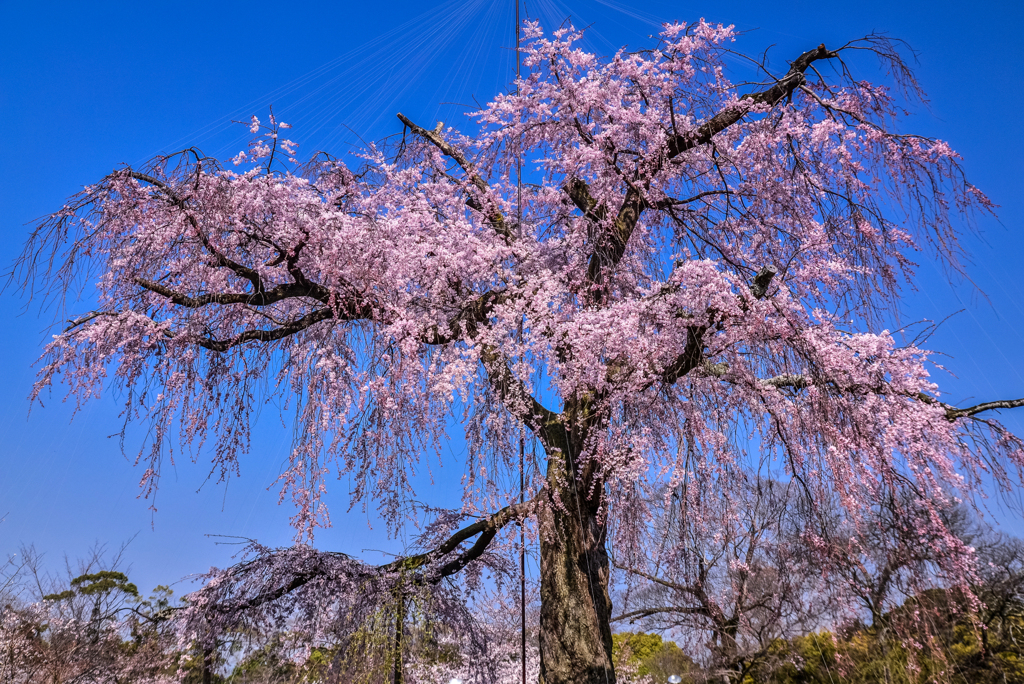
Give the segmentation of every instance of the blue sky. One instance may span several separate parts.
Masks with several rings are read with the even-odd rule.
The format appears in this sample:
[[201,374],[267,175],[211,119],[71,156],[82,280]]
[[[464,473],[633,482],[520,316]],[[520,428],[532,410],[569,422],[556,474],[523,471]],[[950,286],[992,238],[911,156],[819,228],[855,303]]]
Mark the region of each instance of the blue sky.
[[[136,164],[156,154],[195,144],[220,157],[243,148],[247,133],[229,121],[264,114],[271,103],[306,149],[322,147],[339,154],[353,144],[401,130],[394,113],[400,111],[423,123],[458,122],[467,105],[485,101],[511,80],[512,3],[487,0],[357,3],[184,2],[1,2],[5,27],[0,45],[0,125],[5,132],[0,154],[0,260],[6,267],[18,254],[32,220],[59,207],[65,198],[122,163]],[[1024,112],[1024,12],[1013,2],[891,2],[825,3],[805,1],[709,3],[650,1],[629,6],[619,0],[527,1],[527,10],[548,28],[570,15],[577,26],[588,26],[590,48],[606,54],[623,44],[642,45],[659,20],[713,19],[750,32],[737,47],[755,53],[769,46],[780,64],[822,41],[831,46],[876,30],[904,39],[920,53],[916,72],[932,103],[913,117],[914,131],[945,139],[963,154],[969,177],[999,205],[999,220],[984,220],[968,242],[973,283],[951,283],[933,266],[923,263],[916,292],[907,292],[906,319],[939,319],[963,309],[940,329],[931,346],[949,353],[946,366],[956,375],[945,383],[955,401],[1024,397],[1024,305],[1022,301]],[[218,546],[208,534],[252,536],[271,544],[288,542],[290,508],[268,490],[288,449],[290,433],[269,415],[257,429],[257,448],[228,488],[205,482],[206,467],[185,461],[166,472],[153,514],[136,489],[141,474],[119,451],[117,404],[110,396],[85,408],[74,420],[57,395],[28,414],[33,362],[49,333],[50,315],[29,307],[9,288],[0,299],[2,365],[0,369],[0,517],[0,553],[14,552],[20,543],[33,543],[53,560],[81,555],[97,540],[115,546],[134,537],[128,553],[139,586],[147,587],[230,562],[232,547]],[[361,510],[345,515],[340,498],[333,504],[335,527],[317,537],[320,546],[353,553],[391,547]],[[1010,529],[1024,530],[1017,517],[995,506]],[[1006,419],[1024,434],[1024,415]]]

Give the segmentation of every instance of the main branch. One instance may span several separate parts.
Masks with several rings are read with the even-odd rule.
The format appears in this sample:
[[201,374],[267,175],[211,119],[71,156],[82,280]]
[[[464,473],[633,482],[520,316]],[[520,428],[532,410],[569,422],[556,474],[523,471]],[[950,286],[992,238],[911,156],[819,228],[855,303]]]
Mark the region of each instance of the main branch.
[[483,178],[462,151],[445,141],[441,134],[441,124],[433,131],[422,128],[400,113],[397,116],[404,125],[411,129],[414,134],[423,138],[438,148],[443,154],[456,162],[476,188],[480,191],[482,200],[472,197],[467,201],[467,205],[483,213],[493,229],[507,241],[512,239],[513,235],[492,195],[489,185]]
[[602,272],[614,269],[623,257],[629,240],[643,211],[650,206],[641,189],[646,187],[667,161],[699,146],[710,143],[714,136],[739,121],[757,106],[774,106],[805,83],[804,73],[816,60],[837,58],[838,52],[827,50],[823,44],[800,55],[792,64],[787,74],[763,91],[745,95],[736,103],[725,108],[694,129],[671,137],[661,158],[651,158],[637,164],[637,169],[646,169],[642,176],[629,183],[623,200],[610,226],[603,225],[609,209],[594,199],[586,182],[577,178],[569,179],[562,189],[591,222],[602,227],[601,236],[595,240],[588,264],[587,277],[589,282],[599,285],[603,280]]

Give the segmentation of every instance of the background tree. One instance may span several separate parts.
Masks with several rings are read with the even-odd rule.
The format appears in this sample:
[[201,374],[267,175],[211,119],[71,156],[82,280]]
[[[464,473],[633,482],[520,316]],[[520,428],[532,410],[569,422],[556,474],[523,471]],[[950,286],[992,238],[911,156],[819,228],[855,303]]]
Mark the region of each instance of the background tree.
[[[962,508],[951,508],[945,517],[964,543],[974,547],[977,558],[977,574],[969,587],[933,571],[939,565],[925,553],[909,553],[906,564],[890,564],[892,537],[878,533],[893,518],[883,505],[878,525],[869,528],[874,532],[855,542],[855,554],[838,574],[820,577],[832,607],[825,620],[769,647],[768,656],[750,668],[753,681],[778,682],[829,682],[839,677],[848,682],[1024,682],[1024,661],[1020,643],[1015,638],[1022,626],[1020,612],[1020,540],[1000,534]],[[856,577],[850,581],[850,568],[856,568]],[[918,546],[928,547],[926,538]]]
[[[978,584],[975,593],[982,604],[979,617],[982,628],[980,635],[984,657],[991,656],[994,650],[993,641],[997,638],[1004,643],[1022,644],[1024,624],[1024,541],[1018,538],[990,533],[978,545]],[[1020,672],[1024,676],[1024,661]]]
[[907,599],[936,587],[960,587],[966,590],[972,583],[972,575],[954,569],[967,562],[973,567],[969,553],[979,534],[979,528],[971,510],[964,506],[951,504],[931,511],[953,538],[909,525],[921,515],[909,510],[920,506],[920,499],[909,492],[894,492],[884,496],[872,506],[868,524],[853,525],[835,501],[821,500],[805,511],[806,529],[822,559],[819,571],[833,586],[833,619],[840,623],[858,622],[874,632],[887,629],[886,616]]
[[[966,181],[948,144],[899,131],[900,98],[920,95],[894,43],[878,36],[798,54],[785,70],[755,59],[762,83],[733,83],[727,71],[734,30],[702,23],[667,25],[653,50],[601,59],[577,49],[572,28],[545,37],[531,24],[517,95],[499,95],[477,114],[477,132],[421,127],[400,114],[406,135],[391,145],[369,146],[356,165],[321,156],[302,169],[290,166],[295,150],[272,117],[233,171],[193,150],[114,172],[73,199],[35,231],[18,274],[26,288],[62,297],[85,284],[97,307],[75,319],[47,348],[36,397],[60,375],[80,401],[110,385],[124,392],[126,418],[151,420],[144,483],[152,491],[173,444],[211,448],[215,470],[230,476],[248,447],[250,423],[264,401],[283,397],[299,428],[281,486],[297,501],[296,527],[306,535],[330,519],[322,496],[332,469],[352,480],[352,503],[376,501],[394,531],[425,453],[438,453],[454,423],[464,428],[469,449],[462,506],[442,516],[425,551],[376,567],[302,547],[277,553],[258,549],[256,558],[213,578],[183,612],[183,629],[198,638],[289,614],[307,619],[310,634],[340,614],[341,598],[382,603],[412,592],[452,612],[460,597],[448,580],[499,547],[502,528],[527,516],[537,520],[541,565],[540,668],[544,683],[613,681],[608,545],[636,546],[652,489],[690,479],[691,510],[745,459],[751,442],[784,467],[812,501],[835,493],[855,526],[869,507],[893,489],[915,492],[914,525],[957,547],[935,511],[980,487],[986,463],[1022,464],[1021,442],[983,413],[1023,405],[1024,400],[996,401],[960,408],[947,404],[929,374],[929,353],[885,330],[879,322],[915,269],[910,255],[926,248],[944,265],[957,268],[956,215],[989,209],[989,200]],[[879,57],[896,90],[853,79],[844,60],[860,53]],[[523,437],[536,438],[542,455],[526,464],[529,493],[521,504],[515,474]],[[513,175],[520,159],[530,171],[520,202]],[[1008,487],[1016,478],[997,468],[996,483]]]
[[701,658],[704,677],[741,682],[765,660],[773,658],[776,642],[817,629],[826,617],[826,593],[814,547],[808,543],[796,482],[786,485],[752,475],[734,490],[735,495],[728,504],[708,498],[702,511],[687,510],[681,503],[687,499],[684,488],[673,493],[652,531],[652,537],[633,558],[616,558],[615,565],[625,571],[628,589],[620,603],[620,613],[613,620],[621,624],[638,622],[646,628],[668,633],[689,646],[690,653]]

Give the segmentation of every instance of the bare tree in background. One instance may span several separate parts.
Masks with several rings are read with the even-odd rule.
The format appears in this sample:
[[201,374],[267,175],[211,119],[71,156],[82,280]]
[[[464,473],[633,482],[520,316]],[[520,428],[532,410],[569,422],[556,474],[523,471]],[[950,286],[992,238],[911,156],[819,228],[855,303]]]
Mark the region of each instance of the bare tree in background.
[[691,654],[704,662],[707,676],[725,681],[742,681],[749,671],[769,656],[773,643],[815,627],[824,611],[820,601],[819,575],[802,537],[793,486],[754,476],[737,487],[734,495],[743,497],[743,504],[733,515],[710,504],[710,510],[688,511],[683,496],[673,494],[661,517],[652,526],[654,536],[662,540],[656,555],[617,559],[616,565],[626,572],[625,580],[630,589],[625,594],[622,613],[615,617],[617,624],[639,623],[648,629],[670,633],[691,647]]

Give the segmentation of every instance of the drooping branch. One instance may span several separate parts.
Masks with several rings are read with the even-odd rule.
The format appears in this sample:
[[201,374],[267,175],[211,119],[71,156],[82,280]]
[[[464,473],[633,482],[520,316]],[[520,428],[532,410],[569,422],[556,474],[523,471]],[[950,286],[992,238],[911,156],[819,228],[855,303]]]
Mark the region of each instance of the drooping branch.
[[[279,600],[317,580],[343,580],[358,584],[383,581],[387,583],[397,580],[410,587],[435,585],[465,568],[469,563],[481,557],[500,530],[508,524],[532,514],[536,506],[547,496],[544,490],[526,502],[512,504],[457,531],[436,547],[427,552],[401,558],[380,566],[366,565],[341,553],[316,552],[304,564],[304,568],[288,573],[281,583],[265,586],[243,598],[212,601],[207,609],[220,614],[239,617]],[[239,585],[247,581],[249,575],[259,571],[251,560],[227,571],[230,584]],[[451,554],[457,552],[460,546],[477,536],[473,544],[446,561]],[[270,554],[293,553],[293,550],[270,552]]]
[[[545,407],[513,372],[505,355],[494,345],[482,344],[479,358],[488,378],[489,383],[506,409],[516,418],[539,436],[546,448],[563,448],[564,428],[559,414]],[[477,340],[480,328],[487,325],[495,306],[507,302],[507,294],[501,290],[494,290],[467,301],[458,313],[449,320],[444,331],[438,326],[431,327],[419,337],[424,344],[439,345],[461,340]]]

